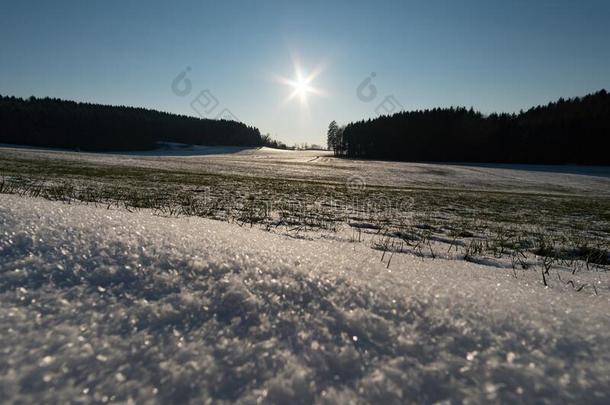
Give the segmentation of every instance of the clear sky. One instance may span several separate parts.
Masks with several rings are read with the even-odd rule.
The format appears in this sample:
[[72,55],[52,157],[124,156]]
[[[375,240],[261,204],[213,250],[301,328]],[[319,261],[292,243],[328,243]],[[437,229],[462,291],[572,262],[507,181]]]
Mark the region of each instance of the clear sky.
[[[279,1],[94,1],[7,1],[0,3],[0,95],[46,96],[108,104],[140,106],[189,115],[215,116],[227,108],[235,117],[291,145],[296,142],[324,143],[327,124],[335,118],[340,124],[375,116],[380,112],[402,107],[409,109],[457,105],[472,106],[484,112],[503,111],[510,112],[563,97],[578,96],[604,88],[610,89],[610,2],[606,0],[416,1]],[[318,75],[306,86],[318,89],[322,95],[306,91],[307,107],[299,96],[285,101],[294,90],[278,77],[295,80],[295,60],[306,78],[313,71]],[[172,91],[172,81],[188,67],[190,93],[182,80]],[[371,82],[362,83],[374,73]]]

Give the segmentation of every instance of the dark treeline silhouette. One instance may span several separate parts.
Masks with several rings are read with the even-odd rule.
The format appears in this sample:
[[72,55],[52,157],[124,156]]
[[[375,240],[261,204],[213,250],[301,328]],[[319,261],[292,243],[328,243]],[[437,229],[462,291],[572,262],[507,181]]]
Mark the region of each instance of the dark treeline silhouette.
[[202,119],[141,108],[102,105],[61,100],[57,99],[31,97],[27,99],[0,96],[0,143],[99,151],[149,150],[157,147],[157,142],[171,142],[202,145],[267,146],[282,146],[279,142],[273,140],[268,136],[262,136],[258,129],[235,121]]
[[610,153],[607,146],[610,133],[610,95],[604,90],[594,94],[567,100],[562,99],[544,106],[539,106],[518,114],[493,114],[486,116],[472,109],[454,108],[404,112],[371,120],[352,123],[340,128],[334,121],[329,127],[328,136],[329,148],[335,151],[335,155],[356,158],[411,161],[483,162],[506,163],[610,165]]

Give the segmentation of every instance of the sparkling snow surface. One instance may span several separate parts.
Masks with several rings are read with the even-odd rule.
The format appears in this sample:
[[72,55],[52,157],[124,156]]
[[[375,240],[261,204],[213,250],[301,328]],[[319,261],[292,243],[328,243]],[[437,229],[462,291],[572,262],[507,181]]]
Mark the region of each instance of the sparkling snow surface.
[[378,403],[432,402],[445,400],[606,403],[610,400],[610,304],[607,294],[598,296],[542,287],[536,274],[515,279],[509,270],[454,260],[431,260],[396,254],[389,269],[367,245],[333,240],[303,240],[200,218],[162,218],[145,211],[137,213],[0,195],[0,400],[5,401],[41,402],[118,401],[232,402],[323,403],[373,402]]

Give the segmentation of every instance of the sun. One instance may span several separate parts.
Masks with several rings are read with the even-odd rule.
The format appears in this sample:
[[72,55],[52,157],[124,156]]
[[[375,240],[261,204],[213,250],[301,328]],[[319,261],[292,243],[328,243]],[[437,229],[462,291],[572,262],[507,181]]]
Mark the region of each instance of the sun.
[[297,71],[296,76],[294,80],[290,81],[289,85],[293,88],[293,91],[289,98],[290,99],[297,97],[306,104],[308,95],[315,92],[314,88],[309,85],[313,77],[303,77],[301,73]]
[[308,106],[309,97],[312,95],[323,96],[326,94],[322,90],[313,86],[313,82],[323,69],[319,66],[306,75],[298,62],[294,62],[294,77],[291,79],[279,76],[275,80],[291,88],[291,92],[285,101],[286,102],[296,99],[300,100],[302,106]]

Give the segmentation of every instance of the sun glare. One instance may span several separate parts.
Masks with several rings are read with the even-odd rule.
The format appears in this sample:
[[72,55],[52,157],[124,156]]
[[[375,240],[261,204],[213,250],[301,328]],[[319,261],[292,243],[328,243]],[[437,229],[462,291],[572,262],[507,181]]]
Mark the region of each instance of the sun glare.
[[318,67],[308,74],[304,74],[300,66],[297,62],[294,62],[294,66],[295,70],[293,79],[289,79],[284,77],[276,77],[277,81],[291,88],[291,92],[285,101],[288,102],[294,99],[299,99],[303,106],[308,106],[309,95],[314,95],[323,96],[325,93],[321,90],[313,86],[312,83],[317,76],[321,73],[321,67]]
[[305,78],[298,74],[295,80],[291,84],[293,89],[293,93],[291,94],[290,98],[298,97],[302,102],[306,102],[308,94],[313,90],[309,85],[309,78]]

